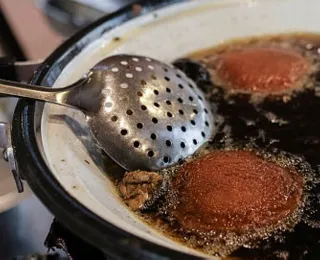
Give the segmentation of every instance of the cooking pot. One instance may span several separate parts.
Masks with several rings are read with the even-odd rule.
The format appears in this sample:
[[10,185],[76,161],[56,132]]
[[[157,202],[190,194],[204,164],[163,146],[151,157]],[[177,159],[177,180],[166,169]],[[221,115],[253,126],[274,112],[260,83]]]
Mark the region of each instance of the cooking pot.
[[[19,179],[25,180],[33,191],[62,223],[74,233],[112,257],[127,259],[186,259],[209,258],[209,256],[180,244],[148,226],[132,213],[121,201],[113,184],[109,177],[123,170],[111,161],[94,142],[87,128],[84,117],[79,111],[26,99],[21,99],[16,106],[11,128],[2,127],[2,133],[7,134],[8,140],[2,145],[6,150],[6,156],[14,172],[20,191],[22,184]],[[41,64],[34,74],[31,83],[56,88],[73,82],[100,60],[107,56],[120,53],[147,55],[168,63],[195,51],[213,46],[233,38],[293,32],[319,32],[320,17],[318,13],[320,2],[316,0],[309,0],[307,5],[303,0],[205,0],[190,1],[178,0],[146,0],[133,7],[129,6],[99,20],[69,39]]]

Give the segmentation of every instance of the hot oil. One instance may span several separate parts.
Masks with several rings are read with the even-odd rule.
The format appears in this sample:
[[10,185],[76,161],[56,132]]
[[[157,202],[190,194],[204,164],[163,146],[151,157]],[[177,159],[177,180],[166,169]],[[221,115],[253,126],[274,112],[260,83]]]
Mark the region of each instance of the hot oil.
[[[260,228],[244,234],[240,234],[233,232],[226,232],[212,231],[207,233],[194,230],[184,230],[170,214],[171,203],[177,199],[177,195],[175,191],[170,190],[166,193],[164,198],[150,208],[139,215],[149,224],[154,226],[163,233],[188,246],[202,251],[208,254],[218,256],[226,256],[240,248],[244,248],[249,251],[256,250],[263,244],[275,239],[280,244],[286,240],[287,235],[294,231],[295,225],[301,221],[304,215],[304,209],[310,204],[308,196],[308,192],[313,186],[313,182],[316,178],[309,164],[305,163],[302,159],[277,150],[269,151],[260,149],[250,145],[243,146],[239,144],[234,144],[224,148],[220,147],[216,149],[237,150],[245,150],[250,151],[267,160],[275,163],[285,168],[294,169],[302,175],[304,179],[304,189],[300,205],[293,213],[279,223],[264,228]],[[217,148],[213,144],[198,152],[198,154],[188,160],[193,160]],[[178,167],[174,167],[161,173],[171,176],[174,176]],[[170,187],[170,183],[167,185]]]
[[[239,259],[320,259],[320,211],[319,207],[320,195],[320,119],[318,115],[320,108],[320,36],[311,34],[287,34],[238,40],[230,42],[214,48],[198,52],[185,59],[177,60],[174,64],[182,70],[202,88],[217,114],[218,131],[214,138],[207,147],[198,153],[197,157],[213,149],[249,149],[263,157],[285,167],[292,167],[303,176],[304,180],[303,200],[297,210],[287,218],[276,225],[241,235],[232,233],[212,232],[208,234],[200,233],[195,230],[189,231],[181,229],[166,210],[169,202],[175,199],[176,194],[170,191],[149,208],[138,215],[146,222],[167,235],[182,243],[212,255],[230,256]],[[294,90],[274,95],[258,95],[242,92],[229,92],[216,78],[214,69],[206,66],[209,60],[216,59],[220,54],[233,50],[249,47],[268,47],[293,49],[308,59],[313,64],[308,73]],[[168,176],[174,176],[176,167],[165,171]]]

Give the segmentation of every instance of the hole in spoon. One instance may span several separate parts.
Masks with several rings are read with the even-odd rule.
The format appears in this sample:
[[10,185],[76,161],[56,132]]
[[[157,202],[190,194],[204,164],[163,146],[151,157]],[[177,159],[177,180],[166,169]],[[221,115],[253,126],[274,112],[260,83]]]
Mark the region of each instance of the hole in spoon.
[[121,135],[125,136],[126,134],[127,136],[128,132],[126,129],[122,129],[120,133],[121,133]]
[[108,108],[112,107],[112,102],[106,102],[105,105],[106,108]]
[[165,163],[169,163],[170,159],[170,157],[168,156],[164,156],[163,159],[164,164]]

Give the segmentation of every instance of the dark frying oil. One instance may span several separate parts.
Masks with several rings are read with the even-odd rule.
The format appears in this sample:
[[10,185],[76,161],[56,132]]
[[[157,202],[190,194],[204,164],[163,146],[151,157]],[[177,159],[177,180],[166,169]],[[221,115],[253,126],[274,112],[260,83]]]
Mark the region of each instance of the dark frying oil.
[[[320,259],[320,184],[318,180],[320,176],[319,170],[320,166],[320,36],[309,34],[292,34],[260,37],[233,41],[214,48],[198,52],[187,58],[177,60],[174,64],[192,78],[205,93],[217,112],[219,120],[219,130],[210,144],[214,149],[224,149],[230,145],[239,144],[245,145],[250,143],[257,147],[270,150],[277,149],[302,158],[310,165],[315,175],[308,191],[308,202],[302,212],[300,222],[294,226],[293,230],[285,230],[281,236],[274,235],[261,240],[255,248],[250,248],[243,246],[233,252],[230,259]],[[313,69],[303,82],[299,91],[289,93],[276,96],[275,95],[256,98],[250,94],[237,94],[229,95],[224,87],[216,81],[214,68],[206,68],[207,62],[230,50],[258,46],[265,47],[285,48],[295,50],[308,59],[313,65]],[[215,253],[198,244],[197,238],[178,235],[178,230],[174,230],[160,215],[159,208],[155,207],[149,211],[141,214],[144,219],[160,228],[169,235],[181,241],[195,241],[187,244],[210,253]]]

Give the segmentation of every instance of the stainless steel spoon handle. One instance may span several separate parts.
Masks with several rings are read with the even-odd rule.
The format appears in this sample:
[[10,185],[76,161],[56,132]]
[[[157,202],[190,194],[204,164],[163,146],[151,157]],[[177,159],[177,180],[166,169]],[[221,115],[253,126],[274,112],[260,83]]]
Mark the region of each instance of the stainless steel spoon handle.
[[28,84],[23,83],[4,80],[0,80],[0,94],[6,94],[13,97],[21,97],[35,99],[35,100],[48,102],[62,105],[72,107],[77,107],[70,102],[70,96],[74,91],[80,83],[79,81],[74,84],[63,88],[49,88]]

